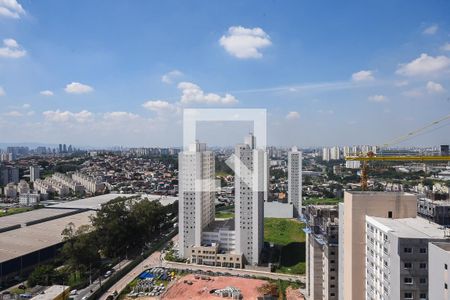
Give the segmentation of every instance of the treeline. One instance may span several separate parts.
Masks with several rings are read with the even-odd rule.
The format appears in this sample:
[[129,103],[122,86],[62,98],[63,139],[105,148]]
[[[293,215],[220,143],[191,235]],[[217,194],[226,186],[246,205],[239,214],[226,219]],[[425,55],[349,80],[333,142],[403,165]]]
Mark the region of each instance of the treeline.
[[101,206],[100,210],[91,219],[92,225],[84,225],[76,229],[73,223],[69,223],[62,233],[65,243],[58,258],[56,260],[54,265],[64,265],[55,270],[55,266],[41,266],[35,269],[28,279],[29,286],[40,284],[46,285],[64,282],[72,286],[84,283],[93,274],[99,274],[107,269],[109,263],[121,260],[127,256],[131,257],[139,255],[147,248],[152,240],[157,240],[162,230],[177,213],[178,209],[178,201],[165,207],[158,201],[153,201],[119,197]]

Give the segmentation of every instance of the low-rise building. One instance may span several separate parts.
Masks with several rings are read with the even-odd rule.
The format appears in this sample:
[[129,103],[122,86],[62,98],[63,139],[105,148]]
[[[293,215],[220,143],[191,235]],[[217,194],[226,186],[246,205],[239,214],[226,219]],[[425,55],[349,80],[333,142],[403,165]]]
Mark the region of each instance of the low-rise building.
[[421,197],[423,198],[418,198],[417,205],[417,214],[426,219],[441,225],[450,225],[450,200],[434,200],[427,198]]
[[20,194],[19,197],[19,201],[20,205],[27,206],[33,206],[39,204],[40,198],[40,194],[38,193],[27,193],[25,194]]
[[232,252],[221,251],[218,244],[212,243],[214,244],[204,244],[200,246],[193,246],[189,248],[191,252],[189,256],[189,261],[194,264],[234,268],[243,268],[243,255]]
[[15,199],[16,199],[17,195],[17,189],[16,185],[12,183],[8,183],[4,188],[4,194],[6,198]]

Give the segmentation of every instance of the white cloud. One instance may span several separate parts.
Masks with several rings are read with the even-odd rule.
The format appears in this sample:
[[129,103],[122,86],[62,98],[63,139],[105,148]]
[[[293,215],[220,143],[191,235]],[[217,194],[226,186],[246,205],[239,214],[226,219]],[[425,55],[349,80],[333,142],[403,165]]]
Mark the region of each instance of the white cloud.
[[362,70],[358,72],[352,74],[352,80],[355,81],[367,81],[372,80],[374,79],[373,72],[374,71],[368,70]]
[[448,42],[442,46],[441,49],[441,50],[446,51],[450,51],[450,42]]
[[395,86],[400,87],[406,86],[410,83],[408,81],[404,80],[402,81],[396,81],[394,84]]
[[44,96],[53,96],[54,94],[52,91],[48,90],[43,90],[45,91],[41,91],[40,94]]
[[418,58],[408,63],[400,65],[396,72],[398,74],[405,76],[427,75],[440,72],[446,69],[450,66],[450,58],[443,56],[435,56],[437,57],[430,56],[424,53],[422,53]]
[[21,5],[16,1],[18,0],[0,0],[0,16],[12,18],[17,19],[19,19],[21,15],[25,15],[25,11]]
[[94,90],[91,86],[84,84],[76,82],[72,82],[72,83],[66,85],[65,90],[67,93],[76,94],[80,94],[89,93],[93,91]]
[[6,93],[3,87],[1,85],[0,87],[0,97],[3,96],[7,95],[6,94]]
[[177,70],[173,70],[165,74],[161,77],[161,81],[164,83],[169,84],[175,83],[173,82],[178,78],[179,78],[184,75],[183,74],[181,71]]
[[163,100],[152,100],[148,101],[141,105],[146,109],[147,109],[151,111],[160,112],[171,111],[175,109],[175,105]]
[[192,103],[217,104],[235,104],[239,102],[234,96],[230,94],[226,94],[222,97],[217,94],[211,93],[206,93],[197,85],[193,83],[187,82],[182,82],[178,84],[178,88],[182,91],[181,103],[185,104]]
[[219,42],[221,46],[225,48],[228,53],[236,57],[241,59],[256,58],[260,58],[263,56],[260,50],[271,45],[272,43],[268,34],[264,32],[264,30],[258,27],[252,28],[247,28],[240,26],[233,26],[228,29],[228,33],[220,38]]
[[291,120],[296,120],[300,118],[300,114],[296,111],[291,111],[286,115],[286,119]]
[[428,81],[426,85],[426,88],[429,93],[439,93],[445,91],[445,90],[441,84],[432,81]]
[[24,114],[18,111],[11,111],[4,114],[7,116],[12,117],[22,117],[23,115]]
[[13,58],[18,58],[22,57],[26,55],[26,51],[13,39],[4,39],[3,42],[3,47],[0,48],[0,57]]
[[382,95],[371,95],[373,96],[369,96],[368,99],[370,102],[374,102],[378,103],[387,102],[388,100],[388,98],[386,96]]
[[23,109],[27,109],[31,108],[31,105],[27,103],[23,104],[22,107]]
[[423,95],[423,93],[418,89],[413,89],[409,90],[402,92],[402,95],[408,97],[416,98],[424,96]]
[[104,119],[112,121],[122,121],[133,120],[139,118],[139,116],[135,114],[128,112],[121,111],[118,111],[114,112],[108,112],[103,114]]
[[65,122],[75,121],[80,123],[84,123],[91,120],[93,116],[94,115],[90,112],[85,110],[83,110],[79,112],[61,111],[59,109],[55,111],[47,111],[43,112],[43,114],[46,120],[52,122],[60,123]]
[[433,25],[432,25],[424,29],[422,33],[428,35],[433,35],[438,31],[439,27],[439,26],[435,24]]

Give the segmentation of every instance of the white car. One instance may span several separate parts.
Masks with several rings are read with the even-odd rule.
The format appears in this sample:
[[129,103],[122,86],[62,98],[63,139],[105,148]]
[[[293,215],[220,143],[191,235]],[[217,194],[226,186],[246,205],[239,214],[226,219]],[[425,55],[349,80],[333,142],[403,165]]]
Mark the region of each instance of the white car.
[[78,292],[77,289],[73,289],[75,290],[70,291],[70,295],[73,296],[73,295],[77,295]]

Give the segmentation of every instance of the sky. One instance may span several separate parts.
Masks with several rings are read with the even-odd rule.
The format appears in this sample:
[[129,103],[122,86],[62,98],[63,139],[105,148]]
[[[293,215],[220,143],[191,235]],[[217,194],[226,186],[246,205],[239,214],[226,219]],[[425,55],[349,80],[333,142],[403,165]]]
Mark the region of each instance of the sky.
[[[446,0],[434,1],[399,0],[373,1],[208,1],[138,0],[134,1],[0,0],[0,142],[66,143],[81,146],[182,146],[182,117],[184,108],[261,108],[267,110],[268,145],[311,147],[331,145],[382,144],[450,114],[450,2]],[[241,127],[218,121],[213,124],[199,125],[198,138],[212,145],[226,145],[241,141],[249,126],[245,124]],[[403,145],[436,145],[449,143],[450,127],[449,122],[411,140]]]

